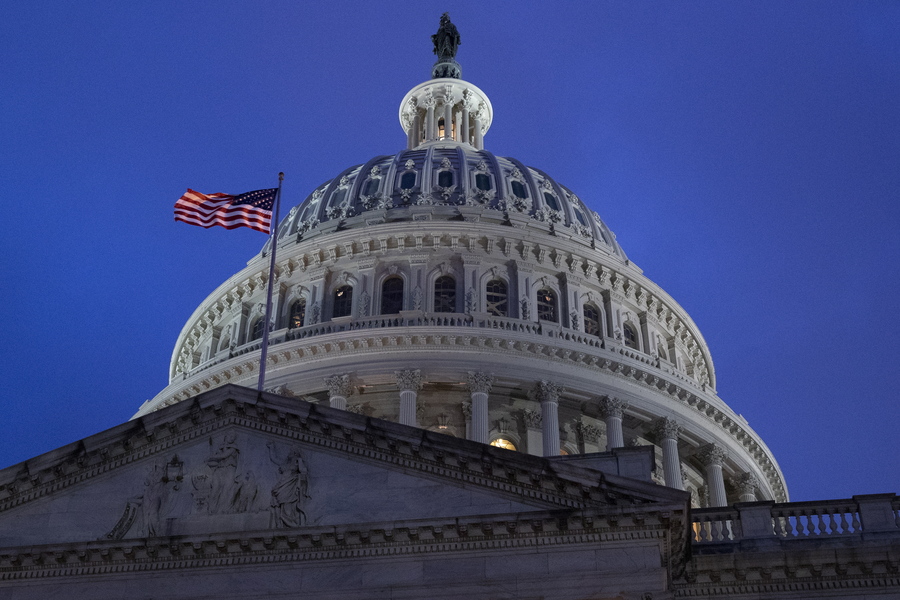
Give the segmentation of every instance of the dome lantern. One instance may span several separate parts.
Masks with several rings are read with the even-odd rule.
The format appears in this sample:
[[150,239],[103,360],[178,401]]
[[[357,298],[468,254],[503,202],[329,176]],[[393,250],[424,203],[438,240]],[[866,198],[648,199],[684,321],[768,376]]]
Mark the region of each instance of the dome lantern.
[[427,144],[437,143],[462,143],[479,150],[484,148],[483,137],[489,128],[492,120],[492,106],[486,94],[477,87],[461,79],[461,68],[454,58],[460,41],[460,37],[448,14],[444,12],[438,32],[432,36],[434,51],[438,58],[432,69],[432,79],[416,86],[404,97],[399,110],[400,123],[407,136],[407,149],[411,150]]

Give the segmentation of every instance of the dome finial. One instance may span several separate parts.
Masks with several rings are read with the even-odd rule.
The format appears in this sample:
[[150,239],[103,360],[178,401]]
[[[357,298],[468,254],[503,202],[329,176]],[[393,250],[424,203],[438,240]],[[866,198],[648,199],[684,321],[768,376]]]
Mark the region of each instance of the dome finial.
[[450,20],[449,13],[445,12],[441,17],[438,32],[432,36],[434,51],[438,58],[432,69],[432,78],[461,78],[461,66],[454,60],[460,41],[460,36],[456,27]]

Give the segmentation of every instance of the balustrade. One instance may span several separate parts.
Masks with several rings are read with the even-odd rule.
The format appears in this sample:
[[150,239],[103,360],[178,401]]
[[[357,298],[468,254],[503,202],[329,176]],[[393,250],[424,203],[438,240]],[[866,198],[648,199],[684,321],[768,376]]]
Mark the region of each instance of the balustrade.
[[[697,509],[692,511],[693,543],[698,544],[723,543],[736,543],[743,539],[771,539],[794,540],[831,538],[860,535],[865,532],[889,532],[900,534],[900,497],[889,494],[880,495],[858,496],[844,500],[805,502],[775,504],[771,502],[741,503],[730,507]],[[866,515],[871,515],[867,529]]]

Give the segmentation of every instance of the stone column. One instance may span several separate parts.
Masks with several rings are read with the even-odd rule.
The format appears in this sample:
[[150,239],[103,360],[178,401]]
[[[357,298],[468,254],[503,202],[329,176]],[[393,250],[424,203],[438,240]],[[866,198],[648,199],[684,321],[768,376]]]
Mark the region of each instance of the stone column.
[[493,375],[481,372],[468,372],[468,388],[471,394],[472,430],[472,440],[486,444],[489,440],[489,426],[488,395],[491,390],[493,382]]
[[482,113],[480,108],[469,115],[474,118],[474,133],[475,137],[473,146],[474,145],[476,149],[483,149],[483,137],[481,125],[481,117]]
[[622,425],[622,419],[624,414],[624,410],[628,407],[628,402],[616,398],[607,396],[600,400],[600,410],[606,423],[607,441],[606,451],[625,446]]
[[460,141],[465,143],[469,143],[469,109],[468,105],[464,105],[462,113],[462,127]]
[[543,380],[537,383],[533,391],[533,395],[541,404],[543,456],[559,456],[560,450],[560,442],[558,412],[558,405],[559,395],[564,390],[562,386],[553,382]]
[[542,421],[540,412],[529,410],[523,410],[523,416],[526,427],[526,436],[527,450],[528,454],[539,456],[543,456],[542,429]]
[[445,139],[453,139],[453,96],[449,93],[445,96],[444,103],[444,118],[445,128],[444,135]]
[[709,507],[715,507],[727,506],[727,502],[722,469],[722,465],[727,456],[726,451],[718,445],[710,443],[704,446],[699,449],[697,455],[701,463],[705,466],[707,485],[709,493]]
[[397,386],[400,391],[400,401],[399,422],[405,425],[418,426],[416,406],[417,392],[422,388],[421,374],[419,369],[413,370],[403,370],[395,372]]
[[347,399],[352,393],[352,387],[350,383],[350,374],[344,374],[340,375],[336,374],[325,378],[324,381],[329,390],[329,402],[331,407],[343,410],[347,410]]
[[424,99],[424,104],[426,108],[425,125],[425,141],[433,140],[436,136],[435,116],[434,111],[436,102],[432,95],[427,95]]
[[682,477],[680,460],[678,450],[678,439],[681,428],[674,419],[666,417],[657,421],[654,428],[657,439],[662,449],[663,459],[664,480],[667,487],[683,490],[684,486]]
[[759,485],[759,479],[752,473],[746,472],[739,475],[732,480],[732,482],[739,491],[739,502],[757,502],[756,491]]

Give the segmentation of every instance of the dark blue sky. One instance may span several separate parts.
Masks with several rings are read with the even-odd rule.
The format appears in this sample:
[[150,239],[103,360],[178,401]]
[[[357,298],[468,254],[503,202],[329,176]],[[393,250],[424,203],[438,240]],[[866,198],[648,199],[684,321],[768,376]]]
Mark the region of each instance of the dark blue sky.
[[206,230],[173,222],[172,204],[187,188],[234,193],[276,185],[276,172],[285,171],[284,201],[292,205],[346,167],[405,147],[396,112],[405,92],[430,76],[431,38],[443,10],[449,10],[463,37],[458,57],[465,77],[492,99],[496,119],[484,142],[495,154],[517,158],[554,176],[601,214],[631,258],[691,314],[712,350],[720,396],[751,423],[779,459],[793,500],[839,498],[900,489],[896,436],[900,415],[898,373],[900,265],[900,2],[886,1],[736,2],[332,2],[328,8],[305,2],[20,2],[6,6],[0,28],[0,196],[6,209],[0,228],[0,284],[7,313],[1,324],[0,468],[123,422],[165,385],[170,355],[180,329],[198,303],[260,250],[266,236],[249,230]]

